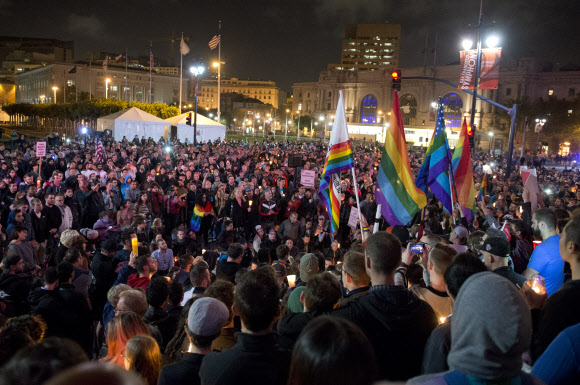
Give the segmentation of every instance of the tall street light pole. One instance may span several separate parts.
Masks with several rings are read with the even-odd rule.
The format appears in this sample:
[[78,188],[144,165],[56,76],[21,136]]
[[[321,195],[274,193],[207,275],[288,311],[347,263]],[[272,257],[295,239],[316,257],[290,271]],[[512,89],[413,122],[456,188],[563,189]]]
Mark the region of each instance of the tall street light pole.
[[57,95],[56,97],[58,88],[59,87],[53,86],[52,89],[54,92],[54,104],[56,104],[57,100]]
[[[200,75],[204,73],[205,69],[204,67],[200,65],[201,66],[195,66],[190,68],[190,72],[194,77],[195,84],[194,91],[195,110],[194,121],[193,131],[194,129],[193,142],[194,146],[197,146],[197,111],[198,103],[197,98],[198,80]],[[219,94],[218,97],[219,99]]]
[[106,93],[105,97],[106,95],[106,99],[108,99],[108,90],[109,86],[108,85],[111,81],[111,79],[107,78],[105,82],[106,82],[105,95]]

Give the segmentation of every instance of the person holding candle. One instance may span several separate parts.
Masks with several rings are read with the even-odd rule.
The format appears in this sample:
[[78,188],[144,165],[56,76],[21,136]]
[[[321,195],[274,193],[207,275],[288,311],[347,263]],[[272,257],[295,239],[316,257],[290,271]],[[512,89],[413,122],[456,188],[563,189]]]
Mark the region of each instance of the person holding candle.
[[565,228],[559,243],[560,254],[562,259],[570,264],[572,275],[572,279],[568,281],[555,293],[546,300],[546,295],[536,294],[528,285],[522,290],[531,308],[543,310],[532,310],[532,314],[538,318],[538,326],[534,334],[531,350],[531,354],[533,361],[541,356],[552,341],[567,327],[580,323],[580,308],[576,305],[580,300],[580,217],[574,216]]

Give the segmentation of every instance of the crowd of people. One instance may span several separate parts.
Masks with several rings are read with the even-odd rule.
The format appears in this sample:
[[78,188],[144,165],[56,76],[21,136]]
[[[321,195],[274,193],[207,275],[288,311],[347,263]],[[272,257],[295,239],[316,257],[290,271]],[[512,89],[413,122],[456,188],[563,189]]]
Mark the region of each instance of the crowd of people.
[[[382,145],[367,141],[352,141],[356,181],[349,170],[341,175],[341,200],[338,231],[331,232],[328,209],[317,195],[327,153],[326,143],[218,142],[195,145],[134,137],[117,142],[103,136],[63,143],[57,135],[50,138],[45,157],[37,157],[32,143],[13,141],[10,149],[0,144],[0,384],[88,383],[133,384],[371,384],[377,381],[406,382],[410,384],[571,384],[580,379],[580,311],[573,305],[580,294],[580,174],[571,155],[558,168],[546,166],[546,157],[528,155],[514,162],[512,175],[506,175],[506,157],[479,152],[472,155],[478,202],[470,221],[459,207],[451,214],[429,193],[428,204],[407,226],[390,226],[378,212],[374,197]],[[537,168],[538,193],[533,196],[519,174],[520,165]],[[414,148],[408,154],[415,177],[421,165],[425,152]],[[372,236],[351,221],[351,208],[358,209]],[[315,183],[301,177],[304,170],[314,171]]]

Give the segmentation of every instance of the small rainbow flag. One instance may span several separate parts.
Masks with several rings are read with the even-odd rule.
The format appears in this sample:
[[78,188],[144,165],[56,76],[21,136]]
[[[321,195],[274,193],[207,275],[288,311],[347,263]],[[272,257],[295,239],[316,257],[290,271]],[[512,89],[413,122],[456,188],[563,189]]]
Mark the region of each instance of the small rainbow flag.
[[327,154],[327,158],[318,194],[325,205],[328,209],[332,233],[336,232],[339,226],[339,219],[341,199],[340,183],[341,185],[340,173],[344,170],[350,169],[354,167],[353,156],[348,135],[342,90],[340,95],[335,116],[335,120],[333,126],[329,143],[329,149]]
[[451,162],[455,178],[455,182],[458,200],[461,206],[465,217],[469,223],[473,218],[475,210],[475,194],[473,173],[473,169],[470,151],[466,119],[464,118],[462,129],[460,133],[459,139],[456,145]]
[[381,212],[390,226],[407,224],[412,220],[414,215],[426,205],[426,194],[416,187],[412,177],[407,147],[398,96],[395,90],[391,114],[380,165],[377,175],[377,182],[375,190],[376,203],[381,205]]
[[190,230],[197,232],[200,230],[202,220],[204,217],[204,213],[209,213],[215,216],[211,202],[207,201],[205,207],[199,205],[195,205],[194,210],[190,222]]

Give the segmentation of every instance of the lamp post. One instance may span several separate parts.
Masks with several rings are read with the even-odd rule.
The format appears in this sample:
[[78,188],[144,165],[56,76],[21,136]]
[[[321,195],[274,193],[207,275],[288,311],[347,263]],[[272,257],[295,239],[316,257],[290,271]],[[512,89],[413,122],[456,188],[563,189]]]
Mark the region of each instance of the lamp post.
[[538,142],[537,146],[537,150],[540,155],[541,155],[542,149],[542,145],[540,141],[540,138],[541,132],[546,121],[546,119],[538,119],[538,118],[534,121],[536,121],[536,124],[535,129],[538,134],[538,138],[537,142]]
[[56,104],[56,95],[58,88],[59,87],[53,86],[52,89],[54,92],[54,104]]
[[[481,36],[481,30],[484,26],[482,21],[483,17],[482,7],[483,5],[483,0],[481,0],[479,17],[477,26],[471,27],[477,31],[477,39],[476,44],[477,54],[476,63],[474,84],[472,100],[470,122],[471,127],[475,126],[475,111],[476,107],[477,93],[479,82],[481,62],[482,47]],[[486,43],[489,48],[494,48],[499,43],[499,39],[495,36],[491,35],[486,39]],[[463,48],[467,51],[471,49],[473,42],[471,39],[464,39],[462,43]]]
[[41,104],[44,104],[45,95],[40,95]]
[[86,151],[87,143],[87,134],[88,130],[87,127],[82,127],[81,130],[81,132],[84,136],[84,147]]
[[324,122],[324,132],[323,143],[326,138],[327,127],[326,122],[326,114],[320,116],[319,119],[320,122]]
[[108,90],[109,86],[108,85],[111,81],[111,79],[107,78],[105,82],[106,83],[106,87],[105,92],[106,99],[108,99]]
[[288,109],[286,109],[286,126],[284,139],[285,141],[287,140],[288,124],[288,113],[291,111]]
[[492,145],[494,134],[493,132],[490,132],[488,133],[489,137],[489,146],[490,154],[494,155],[493,154],[492,149]]
[[213,67],[217,68],[218,70],[218,90],[217,92],[218,96],[217,117],[217,121],[221,123],[220,121],[221,119],[221,110],[220,106],[221,92],[221,65],[226,63],[224,62],[219,61],[217,62],[213,62]]
[[194,66],[190,67],[190,72],[194,78],[195,83],[194,88],[194,114],[195,112],[194,119],[194,125],[193,131],[194,129],[193,142],[194,146],[198,145],[197,144],[196,137],[197,131],[197,109],[198,105],[197,98],[197,93],[199,76],[203,74],[205,70],[204,66],[198,65],[200,66]]

